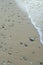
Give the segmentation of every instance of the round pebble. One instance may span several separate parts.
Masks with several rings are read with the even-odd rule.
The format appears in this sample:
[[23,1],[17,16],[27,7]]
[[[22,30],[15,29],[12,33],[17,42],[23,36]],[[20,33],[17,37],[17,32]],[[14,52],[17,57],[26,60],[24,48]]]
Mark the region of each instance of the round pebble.
[[20,59],[21,60],[27,61],[28,59],[28,57],[26,56],[21,56]]
[[4,46],[0,45],[0,49],[1,48]]
[[12,53],[10,52],[7,54],[12,55]]
[[25,56],[23,56],[23,60],[27,61],[29,59]]
[[29,40],[31,41],[35,41],[35,38],[34,37],[30,37]]
[[21,46],[23,43],[24,42],[20,42]]
[[40,65],[43,65],[43,62],[41,61],[40,60]]
[[28,44],[24,44],[25,47],[28,47]]

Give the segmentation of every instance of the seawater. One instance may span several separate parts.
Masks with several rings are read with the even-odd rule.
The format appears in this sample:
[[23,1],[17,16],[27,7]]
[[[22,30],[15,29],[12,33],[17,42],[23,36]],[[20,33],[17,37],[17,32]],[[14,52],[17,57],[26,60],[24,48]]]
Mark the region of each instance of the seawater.
[[37,30],[39,34],[40,40],[40,41],[43,45],[43,0],[15,0],[17,4],[21,9],[27,13],[28,17],[30,17],[32,23]]

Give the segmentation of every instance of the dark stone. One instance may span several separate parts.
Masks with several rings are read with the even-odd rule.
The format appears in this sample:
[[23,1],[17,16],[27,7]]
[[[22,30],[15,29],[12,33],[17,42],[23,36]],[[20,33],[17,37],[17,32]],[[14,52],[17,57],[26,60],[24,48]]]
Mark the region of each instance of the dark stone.
[[5,28],[5,25],[2,25],[2,28]]
[[41,61],[40,60],[40,65],[43,65],[43,62]]
[[19,14],[18,17],[20,17]]
[[7,54],[12,55],[12,53],[10,52]]
[[7,62],[8,63],[12,63],[9,59]]
[[25,44],[23,45],[26,47],[29,45]]
[[4,46],[0,45],[0,49],[1,48]]
[[29,40],[31,41],[35,41],[35,38],[34,37],[30,37]]
[[6,26],[5,24],[2,24],[2,25],[3,30]]
[[10,22],[10,19],[8,19],[8,22]]
[[20,42],[21,46],[23,43],[24,42]]
[[8,3],[11,4],[12,4],[12,2]]
[[4,44],[2,41],[1,44]]
[[41,48],[41,46],[37,47],[40,48]]

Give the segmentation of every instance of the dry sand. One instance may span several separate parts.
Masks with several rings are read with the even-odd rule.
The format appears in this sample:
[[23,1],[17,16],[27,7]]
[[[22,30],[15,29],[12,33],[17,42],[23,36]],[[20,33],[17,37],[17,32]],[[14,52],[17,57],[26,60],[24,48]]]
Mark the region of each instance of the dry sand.
[[[37,32],[31,23],[31,21],[32,20],[28,19],[28,16],[25,14],[27,13],[22,12],[17,6],[14,0],[10,1],[12,0],[8,1],[10,0],[0,0],[0,65],[43,65],[43,45],[41,45],[39,38],[39,36]],[[33,40],[31,39],[29,38],[33,38]]]

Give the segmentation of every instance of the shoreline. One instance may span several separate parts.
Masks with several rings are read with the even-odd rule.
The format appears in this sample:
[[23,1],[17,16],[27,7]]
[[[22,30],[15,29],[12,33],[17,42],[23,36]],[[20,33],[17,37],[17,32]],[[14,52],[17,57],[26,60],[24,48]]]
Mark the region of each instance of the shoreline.
[[[31,13],[31,14],[31,15],[30,15],[28,7],[29,7],[27,3],[26,2],[25,0],[24,2],[21,0],[20,1],[18,0],[19,1],[15,0],[17,5],[22,12],[26,13],[26,15],[27,15],[29,19],[31,19],[31,22],[32,24],[35,28],[38,33],[40,39],[40,43],[43,44],[43,39],[42,35],[43,37],[42,33],[43,34],[41,30],[42,29],[40,24],[38,25],[36,25],[36,23],[37,21],[35,23],[34,19],[35,15],[34,15],[33,16],[33,20],[31,16],[32,16],[32,14],[35,14],[36,13]],[[33,12],[35,10],[33,5],[33,10],[34,8]],[[35,17],[35,20],[37,20],[37,19]],[[38,15],[37,12],[36,12],[37,15],[36,16]],[[31,5],[30,8],[32,7]],[[32,12],[31,9],[30,11]],[[33,4],[34,4],[34,3],[33,2]],[[27,4],[27,5],[26,6],[26,4]]]
[[32,25],[30,21],[32,21],[28,18],[27,14],[21,11],[16,4],[14,0],[11,1],[7,0],[9,1],[5,0],[7,1],[7,5],[5,1],[2,3],[4,3],[3,6],[1,4],[0,18],[1,18],[0,21],[0,65],[39,65],[41,61],[43,64],[43,47],[40,42],[38,33],[37,32],[33,25]]

